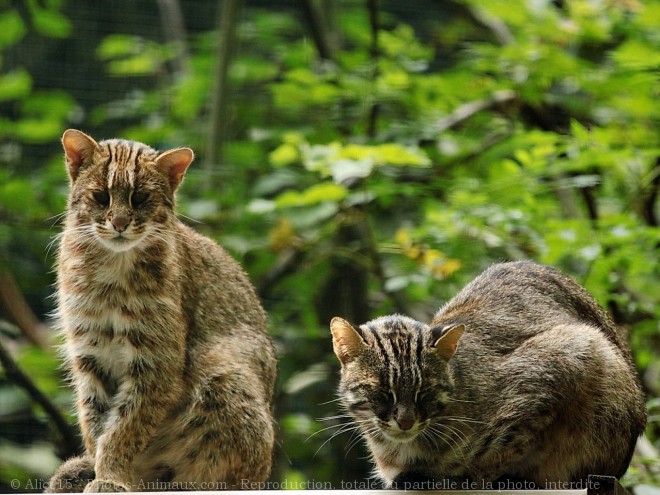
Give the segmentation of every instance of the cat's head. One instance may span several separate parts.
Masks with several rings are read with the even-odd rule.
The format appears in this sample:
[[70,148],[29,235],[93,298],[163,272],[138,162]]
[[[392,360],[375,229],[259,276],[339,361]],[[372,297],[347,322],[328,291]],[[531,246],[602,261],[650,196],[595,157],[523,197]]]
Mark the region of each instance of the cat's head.
[[163,152],[159,152],[141,143],[115,139],[98,142],[81,131],[70,129],[64,133],[62,140],[70,182],[70,191],[68,208],[69,228],[75,228],[81,239],[95,243],[112,252],[124,252],[146,243],[152,237],[158,237],[159,228],[173,217],[174,194],[194,156],[190,148],[180,148]]
[[447,364],[454,354],[464,330],[464,325],[432,328],[405,316],[396,315],[378,318],[356,328],[341,318],[334,318],[331,323],[334,350],[341,364],[341,377],[339,393],[344,405],[364,433],[374,439],[405,443],[425,435],[430,439],[434,422],[441,418],[450,398],[449,394],[453,387]]

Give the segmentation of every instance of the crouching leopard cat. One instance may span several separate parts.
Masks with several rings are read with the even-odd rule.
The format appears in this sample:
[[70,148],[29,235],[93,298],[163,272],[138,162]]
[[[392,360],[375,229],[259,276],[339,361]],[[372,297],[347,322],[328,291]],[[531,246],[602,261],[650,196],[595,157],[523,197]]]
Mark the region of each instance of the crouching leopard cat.
[[141,143],[114,139],[98,142],[78,130],[67,130],[62,137],[70,183],[70,194],[57,262],[58,320],[65,337],[64,351],[76,393],[78,418],[87,454],[67,461],[53,474],[48,491],[111,492],[176,489],[216,489],[240,486],[241,480],[265,481],[270,473],[274,434],[271,407],[276,369],[274,350],[267,332],[267,318],[244,271],[221,247],[180,223],[174,213],[174,194],[194,156],[188,147],[159,152]]
[[341,363],[340,398],[365,440],[375,462],[377,473],[387,485],[402,488],[432,488],[440,480],[451,480],[459,489],[465,479],[482,488],[499,488],[525,480],[525,487],[541,489],[585,481],[589,473],[620,477],[626,471],[638,436],[642,433],[647,420],[644,399],[629,350],[612,321],[584,289],[556,270],[529,262],[511,262],[491,266],[438,311],[429,325],[401,315],[384,316],[355,328],[339,317],[331,321],[334,350]]

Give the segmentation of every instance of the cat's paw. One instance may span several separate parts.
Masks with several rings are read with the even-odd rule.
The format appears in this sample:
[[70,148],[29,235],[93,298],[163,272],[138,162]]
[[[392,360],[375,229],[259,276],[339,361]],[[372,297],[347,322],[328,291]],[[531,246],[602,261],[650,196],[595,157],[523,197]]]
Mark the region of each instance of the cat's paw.
[[49,481],[44,493],[78,493],[83,492],[84,488],[95,478],[94,465],[94,461],[89,457],[76,457],[66,461],[58,468]]
[[94,480],[87,485],[84,490],[85,493],[107,493],[126,492],[130,491],[130,487],[128,485],[114,481],[108,480],[98,480]]

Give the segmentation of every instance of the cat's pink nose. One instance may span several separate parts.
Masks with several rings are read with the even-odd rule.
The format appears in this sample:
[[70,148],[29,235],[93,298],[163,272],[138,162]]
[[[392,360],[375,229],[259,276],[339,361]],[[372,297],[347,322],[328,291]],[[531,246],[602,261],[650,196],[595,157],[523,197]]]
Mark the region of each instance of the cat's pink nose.
[[415,420],[410,418],[397,418],[396,421],[400,429],[406,431],[410,430],[413,426],[415,422]]
[[112,218],[111,222],[115,230],[116,231],[120,233],[126,230],[130,222],[130,218],[127,216],[117,216]]

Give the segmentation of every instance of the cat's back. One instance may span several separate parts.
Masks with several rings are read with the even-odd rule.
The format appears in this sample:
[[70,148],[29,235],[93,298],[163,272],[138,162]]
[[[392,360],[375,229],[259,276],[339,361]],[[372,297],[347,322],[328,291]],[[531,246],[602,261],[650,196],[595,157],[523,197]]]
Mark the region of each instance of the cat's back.
[[204,359],[223,361],[227,369],[235,368],[242,373],[254,373],[255,385],[261,383],[267,397],[271,397],[276,373],[276,362],[274,346],[268,334],[267,316],[261,305],[259,298],[248,276],[238,262],[221,246],[211,239],[180,223],[176,226],[179,262],[182,268],[182,306],[188,329],[188,353]]
[[519,333],[522,339],[537,334],[552,326],[570,323],[586,323],[599,328],[604,336],[629,358],[629,350],[622,340],[614,323],[589,293],[572,279],[554,268],[527,261],[516,261],[495,264],[491,266],[469,284],[436,313],[432,325],[462,323],[470,327],[483,329],[494,337],[513,338],[512,333]]
[[[532,422],[526,434],[516,433],[524,442],[537,442],[536,452],[507,467],[509,474],[536,481],[565,479],[578,481],[593,473],[621,476],[627,468],[637,438],[643,431],[646,415],[642,390],[632,361],[629,347],[618,333],[615,324],[586,290],[556,269],[524,261],[495,264],[481,274],[438,311],[431,325],[443,327],[463,324],[466,328],[450,365],[460,399],[471,405],[468,414],[490,425],[479,442],[487,444],[489,438],[507,438],[507,427],[522,432],[515,418]],[[618,424],[615,430],[607,425]]]

